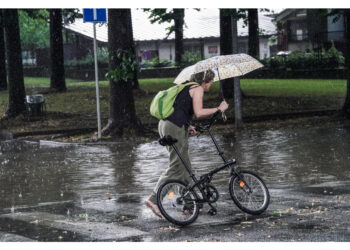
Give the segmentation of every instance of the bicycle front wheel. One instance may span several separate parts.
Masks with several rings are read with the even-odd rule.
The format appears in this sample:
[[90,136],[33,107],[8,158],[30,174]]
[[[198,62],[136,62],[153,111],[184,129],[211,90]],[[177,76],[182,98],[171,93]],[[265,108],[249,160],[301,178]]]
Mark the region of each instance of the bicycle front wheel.
[[243,171],[236,175],[232,176],[230,182],[229,186],[230,192],[231,197],[236,205],[243,211],[250,214],[256,215],[260,214],[266,210],[269,204],[270,198],[269,192],[267,188],[262,179],[255,174],[249,171]]
[[159,188],[157,194],[158,206],[162,214],[166,219],[172,223],[180,226],[184,226],[189,224],[193,222],[197,219],[199,212],[199,207],[197,201],[197,195],[192,191],[188,191],[185,184],[183,182],[174,180],[169,180],[162,184]]

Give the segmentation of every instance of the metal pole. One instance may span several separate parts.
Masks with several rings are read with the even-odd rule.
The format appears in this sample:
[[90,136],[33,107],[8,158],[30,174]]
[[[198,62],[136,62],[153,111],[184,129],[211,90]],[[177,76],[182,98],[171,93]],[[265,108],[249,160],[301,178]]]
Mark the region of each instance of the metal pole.
[[100,107],[100,97],[99,92],[98,73],[98,67],[97,54],[96,29],[96,23],[93,23],[94,41],[94,52],[95,70],[96,89],[96,93],[97,111],[98,131],[98,139],[101,139],[101,126]]
[[236,129],[241,129],[243,126],[242,116],[241,101],[241,93],[240,82],[240,78],[238,77],[234,77],[234,96],[235,114],[235,125]]
[[[226,101],[224,97],[222,85],[222,83],[220,79],[219,68],[217,68],[218,76],[220,83],[220,96],[222,100],[222,101]],[[227,119],[225,112],[224,110],[222,113],[222,117],[224,121],[225,123]]]
[[217,71],[220,84],[220,97],[222,100],[222,101],[226,100],[224,98],[222,84],[220,77],[219,70],[218,66],[217,68]]

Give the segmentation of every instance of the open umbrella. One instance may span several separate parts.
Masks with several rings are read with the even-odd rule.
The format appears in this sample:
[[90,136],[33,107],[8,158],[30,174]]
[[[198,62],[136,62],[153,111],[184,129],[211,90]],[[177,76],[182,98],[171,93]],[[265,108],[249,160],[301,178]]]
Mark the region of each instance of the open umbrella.
[[175,84],[180,84],[190,80],[192,75],[198,73],[211,69],[215,72],[214,82],[225,79],[244,75],[256,69],[263,67],[263,66],[259,61],[252,57],[246,54],[238,54],[218,56],[197,62],[197,63],[191,66],[187,67],[181,71],[174,81]]

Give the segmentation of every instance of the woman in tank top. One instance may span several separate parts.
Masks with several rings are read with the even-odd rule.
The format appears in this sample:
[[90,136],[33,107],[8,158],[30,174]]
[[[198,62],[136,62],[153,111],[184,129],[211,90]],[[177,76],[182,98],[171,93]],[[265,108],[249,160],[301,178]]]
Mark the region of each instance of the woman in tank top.
[[[188,140],[188,134],[195,135],[197,132],[194,127],[189,124],[193,115],[199,119],[209,117],[219,110],[223,112],[229,107],[225,100],[218,107],[212,108],[203,108],[203,97],[205,92],[208,92],[213,82],[215,74],[212,70],[207,70],[207,71],[195,74],[191,78],[191,82],[196,82],[200,85],[190,85],[184,88],[178,95],[173,106],[174,110],[173,114],[165,120],[160,120],[158,126],[160,136],[170,135],[179,141],[175,144],[188,165],[191,169],[191,164],[189,159]],[[190,183],[192,180],[189,175],[188,172],[172,147],[166,146],[169,153],[169,166],[166,170],[160,177],[151,195],[145,203],[157,216],[162,217],[157,205],[156,193],[160,185],[167,180],[172,179],[180,180],[186,184]]]

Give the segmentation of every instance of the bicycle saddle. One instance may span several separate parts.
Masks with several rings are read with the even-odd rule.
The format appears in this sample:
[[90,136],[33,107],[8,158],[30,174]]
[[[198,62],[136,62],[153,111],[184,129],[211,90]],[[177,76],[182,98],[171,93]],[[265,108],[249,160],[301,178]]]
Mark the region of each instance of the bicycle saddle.
[[170,146],[176,143],[178,140],[174,138],[169,135],[167,135],[159,139],[159,141],[160,145],[165,146]]

